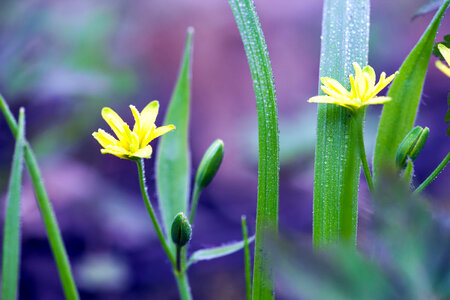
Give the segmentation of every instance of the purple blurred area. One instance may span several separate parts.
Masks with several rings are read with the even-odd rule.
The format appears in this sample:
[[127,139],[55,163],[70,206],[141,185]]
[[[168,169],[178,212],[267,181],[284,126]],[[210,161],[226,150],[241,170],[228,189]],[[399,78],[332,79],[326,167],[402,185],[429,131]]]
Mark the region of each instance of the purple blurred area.
[[[152,99],[159,100],[162,108],[156,124],[161,125],[177,75],[187,27],[195,27],[190,135],[193,175],[206,148],[217,138],[224,139],[225,157],[219,173],[200,198],[191,250],[241,239],[240,215],[247,215],[250,226],[250,233],[254,231],[257,179],[257,131],[255,101],[250,74],[240,37],[227,1],[178,0],[128,1],[21,1],[3,0],[0,13],[0,89],[16,116],[21,105],[26,108],[27,137],[37,153],[47,188],[60,224],[82,299],[177,299],[178,294],[170,266],[157,239],[140,195],[136,166],[132,162],[101,154],[97,142],[90,136],[93,131],[107,126],[100,116],[101,107],[110,106],[128,121],[132,120],[129,103],[141,109]],[[322,1],[285,1],[255,0],[271,58],[277,90],[280,119],[281,158],[280,191],[280,231],[287,236],[308,241],[311,235],[316,105],[306,103],[306,99],[317,94]],[[425,1],[420,0],[372,1],[370,50],[369,61],[377,72],[393,73],[397,70],[432,18],[431,14],[411,20],[411,16]],[[22,213],[22,255],[20,286],[20,299],[63,299],[62,290],[28,175],[24,179]],[[436,58],[432,57],[416,124],[431,128],[429,140],[415,164],[415,183],[421,183],[448,152],[450,145],[444,122],[450,80],[433,67]],[[188,271],[195,299],[245,299],[243,253],[195,265]],[[0,185],[2,217],[14,142],[4,118],[0,116]],[[450,172],[448,168],[426,189],[433,203],[441,211],[450,211],[449,190]],[[370,108],[366,126],[367,148],[372,150],[380,108]],[[367,189],[362,177],[360,211],[362,225],[370,218],[371,210]],[[154,158],[145,162],[152,203],[157,204],[154,178]],[[447,13],[439,31],[438,40],[450,32],[450,18]],[[364,225],[359,233],[364,239]]]

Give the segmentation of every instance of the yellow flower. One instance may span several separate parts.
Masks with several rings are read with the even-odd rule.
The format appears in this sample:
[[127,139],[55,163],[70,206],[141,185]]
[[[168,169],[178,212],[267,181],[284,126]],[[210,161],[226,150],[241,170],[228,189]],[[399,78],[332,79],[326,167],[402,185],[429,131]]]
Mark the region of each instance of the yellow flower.
[[353,65],[355,72],[355,78],[353,75],[349,75],[351,87],[350,92],[342,86],[339,82],[331,78],[325,77],[321,78],[322,85],[321,90],[328,95],[326,96],[316,96],[309,99],[308,102],[323,103],[336,104],[350,109],[355,111],[364,106],[375,104],[383,104],[391,100],[391,98],[381,96],[379,97],[375,96],[392,81],[398,72],[386,78],[386,75],[383,71],[377,84],[376,84],[376,77],[374,69],[368,65],[362,69],[356,61]]
[[443,72],[443,73],[449,77],[450,77],[450,49],[446,47],[446,46],[442,44],[438,44],[438,48],[445,60],[448,66],[447,66],[439,60],[435,63],[437,68]]
[[152,101],[139,113],[135,106],[131,105],[130,106],[135,122],[132,132],[128,125],[121,119],[119,115],[110,108],[106,107],[102,109],[102,116],[114,132],[118,139],[101,129],[91,135],[98,141],[103,148],[101,151],[102,154],[108,153],[124,159],[149,158],[152,153],[152,147],[148,144],[154,139],[174,129],[175,125],[170,125],[158,127],[154,124],[159,110],[159,101]]

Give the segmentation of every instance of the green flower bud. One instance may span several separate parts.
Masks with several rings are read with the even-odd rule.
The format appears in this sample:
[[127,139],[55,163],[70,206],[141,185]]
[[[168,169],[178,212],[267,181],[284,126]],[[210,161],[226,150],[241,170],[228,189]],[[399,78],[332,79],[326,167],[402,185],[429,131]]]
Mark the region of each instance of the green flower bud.
[[403,169],[406,167],[408,158],[414,161],[418,156],[422,150],[428,137],[429,131],[428,127],[423,128],[419,126],[414,127],[405,137],[401,143],[398,149],[396,156],[396,164],[399,168]]
[[188,219],[187,219],[183,213],[184,212],[179,212],[175,217],[172,223],[171,232],[172,241],[178,246],[180,247],[184,246],[190,241],[192,233],[192,229]]
[[206,187],[212,180],[216,174],[221,164],[223,158],[224,152],[224,144],[222,140],[218,139],[212,143],[205,153],[200,163],[196,176],[196,183],[200,189]]

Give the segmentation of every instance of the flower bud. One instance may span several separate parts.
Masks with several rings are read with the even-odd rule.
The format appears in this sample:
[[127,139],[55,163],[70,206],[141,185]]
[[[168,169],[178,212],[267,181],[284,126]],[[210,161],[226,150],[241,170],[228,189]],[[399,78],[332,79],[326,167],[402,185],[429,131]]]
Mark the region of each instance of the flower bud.
[[205,153],[199,165],[196,177],[196,183],[200,189],[206,187],[212,180],[216,174],[221,164],[223,158],[224,152],[224,144],[222,140],[218,139],[212,143]]
[[396,165],[402,169],[406,167],[408,158],[414,161],[418,156],[422,150],[428,137],[429,131],[428,127],[423,128],[419,126],[414,127],[405,137],[401,143],[398,149],[396,156]]
[[188,219],[187,219],[183,213],[184,212],[179,212],[175,217],[172,223],[171,232],[172,241],[178,246],[180,247],[184,246],[190,241],[192,233],[192,229]]

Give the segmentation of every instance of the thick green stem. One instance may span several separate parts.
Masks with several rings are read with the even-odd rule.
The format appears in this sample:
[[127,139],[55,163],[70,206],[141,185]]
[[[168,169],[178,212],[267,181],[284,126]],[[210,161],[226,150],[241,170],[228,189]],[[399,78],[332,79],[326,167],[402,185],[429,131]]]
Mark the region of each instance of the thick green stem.
[[191,300],[192,298],[190,287],[186,273],[187,272],[175,272],[175,276],[181,300]]
[[[25,160],[34,188],[38,204],[44,223],[50,245],[57,267],[63,287],[65,298],[69,300],[74,300],[79,299],[78,291],[74,281],[71,269],[70,264],[61,234],[53,209],[45,188],[35,156],[29,144],[25,141]],[[16,136],[18,131],[17,123],[5,101],[0,94],[0,107],[11,130],[14,136]]]
[[416,195],[425,189],[438,175],[445,167],[449,162],[450,160],[450,151],[443,160],[438,166],[422,184],[415,190],[413,194]]
[[[318,247],[343,241],[356,245],[358,194],[360,171],[358,145],[353,138],[356,137],[347,109],[333,104],[318,104],[317,133],[315,161],[313,220],[313,245]],[[324,0],[322,30],[320,70],[320,77],[327,77],[335,79],[348,89],[350,89],[349,74],[353,73],[352,63],[356,62],[363,66],[367,65],[369,33],[369,24],[370,0]],[[319,88],[319,94],[323,93]]]
[[148,212],[161,244],[167,256],[171,262],[174,269],[176,268],[176,263],[172,253],[169,248],[158,221],[154,212],[154,210],[150,201],[146,186],[145,179],[144,166],[143,159],[137,161],[139,177],[141,192]]

